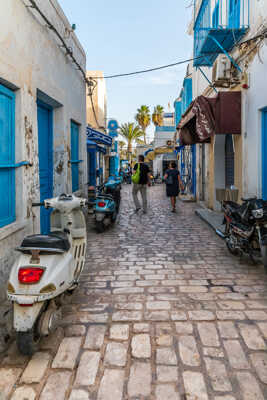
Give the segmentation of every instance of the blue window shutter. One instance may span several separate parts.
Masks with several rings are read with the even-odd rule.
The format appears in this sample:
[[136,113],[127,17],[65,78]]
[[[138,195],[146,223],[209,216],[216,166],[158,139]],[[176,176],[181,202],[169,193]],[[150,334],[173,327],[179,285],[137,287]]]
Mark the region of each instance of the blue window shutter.
[[[75,161],[79,160],[79,125],[72,121],[71,122],[71,159]],[[79,188],[79,163],[72,163],[72,191],[74,192],[78,190]]]
[[5,165],[11,165],[15,163],[15,94],[0,84],[0,166],[1,164],[0,173],[0,187],[3,192],[4,190],[5,195],[0,196],[0,227],[3,227],[15,221],[15,199],[16,195],[15,190],[15,168],[4,168]]

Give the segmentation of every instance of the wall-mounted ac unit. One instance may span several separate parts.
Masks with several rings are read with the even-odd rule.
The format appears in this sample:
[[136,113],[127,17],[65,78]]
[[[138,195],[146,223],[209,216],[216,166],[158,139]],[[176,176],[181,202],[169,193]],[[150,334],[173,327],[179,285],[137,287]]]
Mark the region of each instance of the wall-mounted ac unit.
[[230,81],[231,75],[231,63],[229,59],[224,55],[219,55],[214,64],[212,74],[212,81],[215,83],[226,83]]

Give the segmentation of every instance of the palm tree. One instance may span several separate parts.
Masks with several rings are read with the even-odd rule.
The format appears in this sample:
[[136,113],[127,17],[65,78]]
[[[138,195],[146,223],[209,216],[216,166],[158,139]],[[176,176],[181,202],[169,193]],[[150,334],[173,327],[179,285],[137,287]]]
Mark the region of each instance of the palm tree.
[[163,120],[164,108],[162,106],[158,105],[157,105],[154,109],[152,116],[152,120],[155,126],[162,126],[163,122]]
[[121,158],[123,159],[125,156],[125,149],[126,143],[124,141],[120,140],[118,142],[119,147],[119,151],[120,157]]
[[138,110],[137,108],[137,113],[135,117],[135,119],[141,128],[143,132],[144,140],[145,145],[146,143],[146,128],[150,125],[151,121],[151,117],[149,107],[145,105],[142,105]]
[[133,123],[124,123],[126,124],[122,124],[119,130],[120,131],[120,135],[127,141],[127,158],[130,163],[131,161],[131,154],[133,149],[133,145],[135,141],[136,142],[142,137],[144,133],[143,132],[138,125],[136,125]]

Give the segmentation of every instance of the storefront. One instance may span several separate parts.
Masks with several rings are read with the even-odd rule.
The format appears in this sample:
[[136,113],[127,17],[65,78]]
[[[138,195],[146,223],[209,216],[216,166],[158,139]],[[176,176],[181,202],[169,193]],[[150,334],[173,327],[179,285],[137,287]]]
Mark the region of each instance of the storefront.
[[[182,117],[178,127],[179,132],[180,144],[187,146],[195,144],[201,144],[201,149],[206,142],[209,147],[209,158],[205,164],[206,174],[209,178],[208,183],[208,207],[215,209],[220,209],[220,204],[216,198],[216,189],[223,189],[235,186],[239,189],[240,196],[243,190],[239,183],[242,181],[238,175],[242,164],[242,158],[239,152],[241,132],[241,92],[219,92],[217,96],[213,98],[200,96],[195,99]],[[203,170],[198,176],[198,191],[201,192]]]
[[112,145],[112,138],[104,134],[89,127],[87,127],[87,142],[88,164],[88,182],[89,186],[95,186],[103,183],[105,177],[104,176],[105,162],[107,151]]

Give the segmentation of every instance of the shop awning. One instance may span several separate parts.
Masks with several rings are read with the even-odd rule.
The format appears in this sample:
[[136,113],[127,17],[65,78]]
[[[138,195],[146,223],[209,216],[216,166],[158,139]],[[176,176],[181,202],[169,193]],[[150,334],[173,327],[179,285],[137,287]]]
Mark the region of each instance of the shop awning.
[[87,129],[87,138],[99,144],[103,144],[108,146],[112,146],[112,138],[109,136],[88,126]]
[[177,127],[179,133],[180,145],[190,145],[196,143],[202,143],[209,142],[211,137],[217,134],[241,134],[241,92],[221,92],[214,98],[210,98],[202,96],[197,97],[190,105],[186,112],[182,117],[180,122]]
[[100,146],[95,142],[91,140],[87,139],[87,151],[95,151],[100,152],[104,154],[106,154],[106,148]]
[[160,146],[162,147],[158,147],[147,153],[147,155],[145,157],[145,161],[153,161],[157,155],[163,154],[172,153],[174,152],[174,148],[166,146]]

